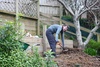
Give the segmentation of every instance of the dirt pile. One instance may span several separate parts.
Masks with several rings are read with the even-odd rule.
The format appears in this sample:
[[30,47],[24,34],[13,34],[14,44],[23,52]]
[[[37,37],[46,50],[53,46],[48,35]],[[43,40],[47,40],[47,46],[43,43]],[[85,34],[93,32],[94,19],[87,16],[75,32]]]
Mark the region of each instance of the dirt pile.
[[81,50],[79,49],[69,49],[69,51],[65,53],[61,53],[60,56],[54,59],[57,63],[59,67],[100,67],[100,58],[93,57],[88,55]]

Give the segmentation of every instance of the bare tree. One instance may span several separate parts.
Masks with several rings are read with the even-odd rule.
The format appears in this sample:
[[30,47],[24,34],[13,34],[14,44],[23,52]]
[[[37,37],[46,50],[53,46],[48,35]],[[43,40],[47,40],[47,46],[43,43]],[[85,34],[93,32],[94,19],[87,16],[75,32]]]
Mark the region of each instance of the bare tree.
[[[73,17],[73,19],[76,31],[76,34],[79,45],[80,48],[84,48],[88,43],[92,36],[93,36],[94,32],[96,32],[96,31],[99,27],[100,23],[97,18],[94,12],[94,10],[96,10],[100,9],[99,2],[100,4],[100,1],[98,0],[58,0],[65,8],[69,13],[70,11],[70,13]],[[95,22],[94,20],[95,24],[95,26],[90,32],[86,40],[83,42],[82,37],[82,35],[80,29],[80,24],[79,19],[82,14],[86,12],[88,11],[91,12],[93,14]]]

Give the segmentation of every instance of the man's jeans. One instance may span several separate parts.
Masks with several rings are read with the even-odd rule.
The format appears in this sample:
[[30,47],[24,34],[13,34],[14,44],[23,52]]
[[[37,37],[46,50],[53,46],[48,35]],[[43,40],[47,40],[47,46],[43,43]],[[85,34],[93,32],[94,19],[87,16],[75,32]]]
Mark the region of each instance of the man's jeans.
[[55,56],[56,50],[56,41],[54,36],[51,30],[49,29],[47,29],[46,34],[50,47],[52,49],[52,53],[53,51]]

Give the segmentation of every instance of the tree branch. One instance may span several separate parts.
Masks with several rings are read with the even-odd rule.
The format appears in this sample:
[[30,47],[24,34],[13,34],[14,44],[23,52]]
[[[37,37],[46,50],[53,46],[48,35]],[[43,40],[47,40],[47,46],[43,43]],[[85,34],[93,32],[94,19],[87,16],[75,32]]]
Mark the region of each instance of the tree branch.
[[61,0],[58,0],[58,2],[62,4],[65,8],[65,9],[71,13],[73,16],[74,14],[74,13],[71,8],[67,5],[66,6],[65,1]]
[[92,37],[93,35],[99,27],[97,26],[95,26],[91,31],[86,40],[84,43],[84,45],[85,47],[87,43],[88,45],[88,43]]
[[94,15],[95,22],[94,20],[96,26],[97,24],[98,26],[97,22],[97,18],[93,11],[90,12]]
[[98,23],[97,23],[100,29],[100,20],[98,20]]
[[87,5],[87,8],[82,11],[79,15],[80,16],[81,15],[88,10],[89,10],[98,3],[98,0],[96,0],[96,2],[89,7]]
[[100,23],[97,23],[98,21],[96,16],[94,12],[93,11],[89,11],[93,14],[95,20],[94,23],[95,21],[95,26],[91,31],[86,40],[84,43],[85,46],[89,41],[93,35],[99,27],[99,25]]

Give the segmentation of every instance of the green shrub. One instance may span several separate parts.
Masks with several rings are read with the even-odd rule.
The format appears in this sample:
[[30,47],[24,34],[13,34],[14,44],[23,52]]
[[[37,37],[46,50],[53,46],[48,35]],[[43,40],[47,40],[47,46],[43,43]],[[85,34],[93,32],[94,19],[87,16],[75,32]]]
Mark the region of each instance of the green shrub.
[[54,53],[50,51],[52,50],[45,52],[46,57],[45,58],[47,66],[45,67],[59,67],[57,65],[53,60],[54,56],[52,54]]
[[11,51],[11,55],[6,54],[2,54],[2,56],[0,56],[1,57],[0,64],[1,67],[25,67],[26,64],[25,64],[28,60],[30,58],[26,58],[28,57],[23,54],[25,53],[19,50],[13,50],[15,51]]
[[73,17],[70,15],[66,15],[62,17],[62,19],[68,21],[73,22]]
[[38,56],[40,55],[36,52],[35,51],[33,56],[27,56],[23,51],[16,49],[18,50],[11,51],[11,55],[5,54],[0,55],[0,67],[42,67],[40,66],[46,67],[46,64],[43,58],[40,56]]
[[97,51],[97,55],[99,55],[100,57],[100,47]]
[[51,59],[55,58],[52,56],[50,51],[46,52],[46,57],[45,58],[41,57],[39,53],[38,52],[37,48],[34,48],[34,54],[31,56],[27,56],[27,54],[25,54],[25,52],[21,50],[17,49],[13,51],[11,51],[11,55],[7,54],[1,54],[0,57],[0,67],[58,67],[56,63]]
[[[86,46],[85,52],[89,54],[89,55],[93,55],[91,54],[95,55],[100,55],[100,42],[96,42],[96,41],[91,39],[87,45]],[[95,54],[95,53],[96,53],[97,54]]]
[[97,51],[95,49],[89,48],[87,48],[83,51],[89,55],[94,56],[98,55],[97,54]]
[[8,21],[10,22],[6,22],[6,24],[3,24],[5,25],[1,27],[0,30],[0,52],[2,53],[7,52],[5,53],[10,53],[11,50],[14,50],[20,48],[21,45],[23,45],[19,42],[21,38],[20,33],[21,35],[20,29],[19,31],[17,27],[16,29],[16,23],[12,22]]
[[[16,28],[16,23],[12,22],[7,22],[5,25],[0,28],[0,67],[56,67],[55,64],[55,63],[51,58],[50,53],[49,56],[50,56],[49,58],[47,54],[46,59],[40,56],[38,52],[38,49],[36,48],[33,49],[34,53],[32,56],[25,55],[27,54],[21,49],[23,44],[20,42],[20,40],[22,37],[22,35],[20,35],[20,29],[18,28]],[[50,61],[47,61],[47,59],[50,59]],[[18,25],[17,27],[19,27]]]
[[87,45],[87,46],[85,47],[90,48],[97,50],[100,49],[100,42],[96,42],[96,41],[91,39]]
[[27,66],[30,67],[46,67],[46,63],[44,58],[40,56],[39,52],[38,54],[38,50],[35,46],[33,49],[34,53],[30,58],[30,60],[29,60],[32,65],[33,66]]

